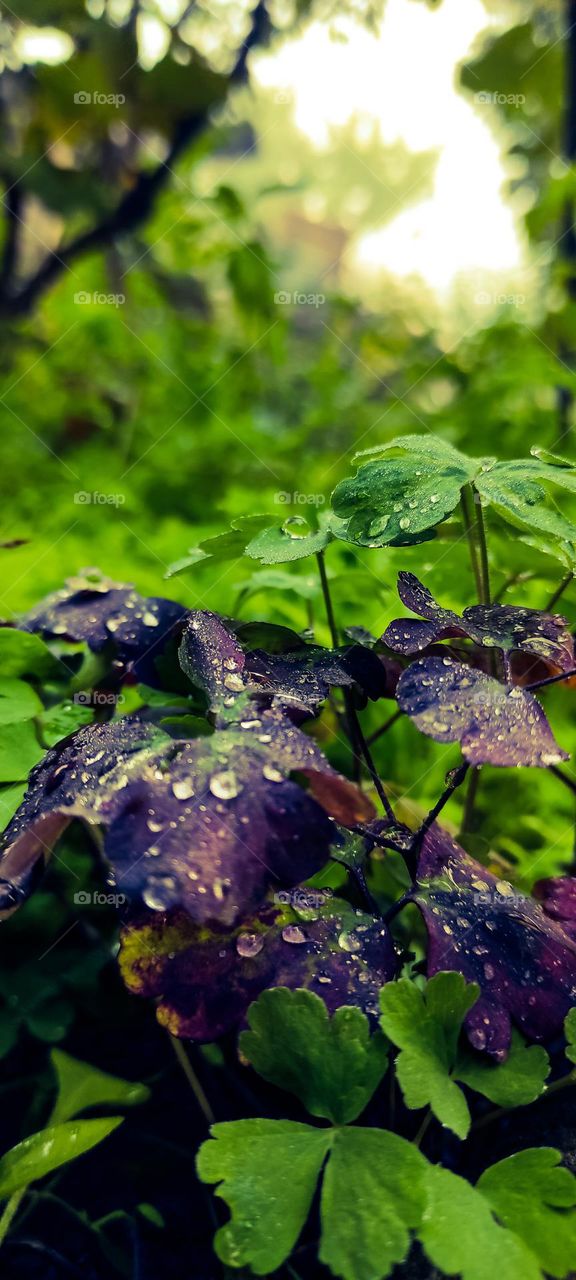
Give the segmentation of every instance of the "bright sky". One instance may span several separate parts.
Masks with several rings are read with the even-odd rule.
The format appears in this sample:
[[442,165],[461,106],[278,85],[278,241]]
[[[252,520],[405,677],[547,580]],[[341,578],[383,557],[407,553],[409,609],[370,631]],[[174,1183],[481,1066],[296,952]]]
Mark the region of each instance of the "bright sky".
[[[256,54],[253,63],[254,76],[264,86],[288,91],[298,126],[320,147],[329,145],[329,125],[344,125],[352,116],[378,120],[383,141],[403,140],[412,150],[439,149],[432,196],[406,209],[384,227],[358,239],[351,264],[357,271],[372,272],[379,267],[401,276],[419,275],[441,296],[461,273],[474,273],[481,284],[482,273],[509,273],[522,265],[522,248],[512,211],[502,198],[503,171],[497,142],[491,130],[494,106],[474,104],[455,89],[455,70],[489,20],[481,0],[445,0],[435,11],[413,0],[387,0],[381,32],[375,37],[352,22],[341,21],[338,26],[348,37],[345,42],[331,39],[327,28],[318,22],[271,54]],[[47,29],[22,32],[22,52],[31,60],[58,61],[70,53],[68,38]],[[166,51],[162,25],[158,20],[145,30],[145,59],[149,66]]]
[[401,275],[419,274],[441,294],[461,272],[509,272],[521,264],[522,252],[512,212],[501,198],[504,177],[498,145],[491,131],[494,106],[472,104],[455,87],[455,67],[466,56],[476,35],[489,25],[481,0],[447,0],[434,12],[415,0],[387,0],[385,18],[378,38],[350,23],[347,43],[332,41],[325,27],[315,24],[304,35],[288,42],[275,54],[257,57],[254,74],[264,86],[284,88],[293,95],[296,124],[319,146],[327,145],[329,124],[342,124],[358,113],[378,119],[384,141],[402,140],[413,150],[440,148],[432,196],[405,211],[383,228],[365,236],[357,243],[356,262],[360,267],[383,267]]

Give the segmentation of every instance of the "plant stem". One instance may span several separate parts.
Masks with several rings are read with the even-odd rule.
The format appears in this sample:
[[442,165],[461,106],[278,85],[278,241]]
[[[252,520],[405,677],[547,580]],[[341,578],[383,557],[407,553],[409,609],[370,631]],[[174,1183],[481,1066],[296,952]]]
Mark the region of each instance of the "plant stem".
[[356,710],[351,703],[349,710],[349,714],[353,722],[355,731],[360,748],[373,782],[374,786],[384,808],[386,815],[391,822],[395,822],[395,815],[376,768],[367,742],[364,736],[357,714]]
[[574,574],[570,571],[561,582],[556,590],[551,597],[545,608],[547,612],[551,611],[574,578]]
[[13,1193],[8,1200],[0,1218],[0,1247],[5,1239],[22,1200],[25,1195],[28,1188],[23,1187]]
[[454,792],[463,782],[470,768],[469,763],[465,761],[458,768],[454,770],[450,779],[444,791],[435,805],[430,811],[418,830],[415,836],[415,846],[419,845],[429,829]]
[[[526,1104],[532,1106],[543,1101],[549,1096],[566,1088],[576,1085],[576,1068],[567,1075],[555,1081],[547,1087],[543,1093],[536,1098],[532,1104]],[[518,1110],[518,1108],[508,1107],[497,1107],[486,1114],[478,1120],[474,1122],[471,1128],[471,1132],[475,1132],[514,1110]]]
[[482,505],[477,491],[473,488],[476,517],[476,528],[479,550],[481,582],[480,604],[490,604],[490,582],[488,553],[485,524]]
[[[385,812],[390,821],[395,821],[395,816],[373,761],[369,747],[364,736],[352,698],[349,690],[343,689],[349,738],[354,752],[359,748],[369,771],[375,788],[383,806]],[[338,647],[338,634],[326,570],[324,552],[320,551],[316,555],[329,628],[333,646]]]
[[460,833],[462,835],[471,830],[473,813],[480,777],[479,767],[471,769],[466,795]]
[[471,564],[475,580],[477,594],[480,601],[482,597],[482,582],[480,570],[480,565],[478,557],[476,540],[474,534],[474,524],[471,511],[471,503],[473,499],[472,489],[468,484],[462,489],[460,505],[463,523],[467,538],[469,547]]
[[334,648],[338,647],[339,641],[328,580],[326,570],[324,551],[316,552],[316,558],[318,565],[321,585],[326,611],[328,625],[330,632],[332,644]]
[[524,691],[533,691],[562,681],[576,676],[576,668],[572,668],[567,671],[561,673],[557,675],[551,676],[524,686]]
[[368,745],[370,746],[388,731],[399,718],[404,714],[402,709],[398,708],[379,729],[375,730],[366,740]]
[[215,1117],[207,1097],[187,1055],[181,1040],[167,1032],[176,1057],[182,1069],[198,1103],[209,1125],[215,1124]]
[[433,1114],[431,1110],[428,1110],[413,1140],[414,1145],[419,1148],[431,1123],[433,1118]]

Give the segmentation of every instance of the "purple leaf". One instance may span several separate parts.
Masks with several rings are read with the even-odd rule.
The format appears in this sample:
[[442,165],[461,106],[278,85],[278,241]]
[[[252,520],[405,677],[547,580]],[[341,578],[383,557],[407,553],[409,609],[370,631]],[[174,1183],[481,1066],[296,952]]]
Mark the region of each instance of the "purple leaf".
[[536,898],[541,902],[542,908],[546,915],[556,922],[568,935],[576,941],[576,879],[572,875],[541,880],[534,885],[533,892]]
[[238,707],[245,711],[248,696],[286,707],[292,707],[313,714],[333,686],[351,686],[356,682],[369,697],[377,699],[389,691],[385,665],[373,651],[360,645],[353,645],[337,650],[327,650],[315,645],[301,645],[286,652],[270,653],[260,648],[245,652],[234,632],[218,615],[205,611],[193,611],[183,634],[179,655],[182,668],[193,684],[202,689],[208,697],[211,708],[227,721],[237,718]]
[[402,674],[397,689],[398,705],[410,716],[421,731],[439,742],[460,742],[464,757],[473,765],[516,766],[520,765],[546,767],[569,757],[556,743],[542,708],[534,696],[521,688],[502,684],[489,675],[447,658],[429,657],[415,662]]
[[[121,974],[130,991],[158,1000],[157,1018],[172,1034],[203,1041],[213,1040],[241,1023],[249,1004],[270,985],[310,989],[323,998],[331,1014],[341,1005],[352,1004],[377,1018],[379,988],[395,976],[397,965],[391,934],[382,921],[353,910],[348,903],[334,899],[324,907],[302,911],[291,906],[289,892],[279,891],[275,902],[266,905],[232,932],[197,927],[183,912],[149,913],[123,929],[120,957]],[[292,896],[301,902],[303,890]]]
[[[158,910],[181,904],[197,920],[217,920],[229,925],[261,901],[270,883],[294,884],[316,872],[327,859],[334,828],[327,814],[350,825],[375,815],[370,801],[330,766],[316,745],[277,710],[270,710],[206,737],[174,740],[145,722],[128,718],[104,725],[86,726],[60,752],[51,752],[32,774],[30,789],[5,834],[0,873],[6,883],[0,907],[12,908],[31,885],[34,868],[73,816],[107,828],[104,851],[122,890]],[[288,776],[295,771],[305,776],[310,788],[307,792]]]
[[503,1061],[510,1045],[512,1021],[531,1039],[547,1039],[559,1033],[568,1010],[576,1001],[576,943],[545,914],[541,906],[532,898],[518,892],[507,882],[499,879],[464,852],[440,826],[434,825],[425,835],[420,853],[413,899],[421,909],[428,933],[427,976],[446,970],[457,970],[470,982],[478,982],[482,994],[465,1021],[471,1045]]
[[188,611],[179,603],[160,597],[142,597],[129,585],[116,583],[93,570],[86,570],[83,575],[68,580],[65,587],[51,595],[19,619],[18,626],[23,630],[39,633],[48,638],[80,642],[84,641],[93,652],[100,653],[109,646],[120,666],[119,675],[123,677],[128,674],[139,680],[156,685],[158,678],[154,662],[163,652],[170,639],[178,635]]
[[518,650],[543,660],[558,672],[574,667],[574,644],[566,619],[562,616],[511,605],[475,605],[465,609],[461,616],[440,606],[429,591],[413,573],[400,572],[398,583],[398,590],[402,602],[425,621],[410,619],[398,619],[390,623],[382,639],[385,644],[397,652],[409,655],[423,650],[433,643],[446,639],[464,637],[481,646],[506,650]]

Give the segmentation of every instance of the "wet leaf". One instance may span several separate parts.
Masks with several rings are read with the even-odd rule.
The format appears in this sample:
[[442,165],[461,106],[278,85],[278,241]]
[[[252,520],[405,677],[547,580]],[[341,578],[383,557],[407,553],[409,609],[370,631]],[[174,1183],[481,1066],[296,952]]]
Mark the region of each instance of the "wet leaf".
[[231,1221],[218,1231],[214,1247],[224,1262],[235,1267],[249,1266],[259,1276],[277,1269],[292,1251],[306,1221],[324,1162],[328,1159],[322,1182],[320,1210],[321,1224],[320,1260],[344,1280],[371,1280],[388,1275],[408,1254],[411,1229],[420,1223],[424,1202],[425,1160],[412,1144],[384,1130],[360,1128],[319,1129],[289,1121],[244,1120],[212,1126],[211,1137],[202,1147],[197,1161],[200,1180],[218,1184],[217,1191],[231,1209]]
[[83,642],[96,654],[108,649],[120,665],[117,676],[129,674],[138,680],[154,684],[157,679],[155,662],[162,654],[168,643],[179,631],[188,611],[175,602],[159,597],[142,598],[130,585],[116,583],[100,574],[98,570],[86,570],[77,577],[69,579],[64,587],[47,598],[19,619],[21,629],[53,639]]
[[332,496],[332,505],[337,516],[347,521],[345,535],[347,540],[366,546],[411,545],[434,537],[434,528],[449,516],[459,503],[462,487],[475,477],[481,464],[480,460],[469,459],[445,442],[432,435],[416,436],[400,437],[356,456],[361,465],[355,477],[344,480],[337,486]]
[[503,1226],[516,1234],[528,1248],[547,1276],[564,1278],[573,1268],[576,1251],[576,1212],[567,1212],[576,1206],[576,1177],[567,1169],[560,1167],[561,1152],[548,1147],[540,1147],[519,1152],[488,1168],[476,1185]]
[[[296,1095],[312,1115],[324,1117],[338,1124],[350,1123],[361,1114],[386,1071],[388,1058],[387,1044],[378,1031],[371,1035],[368,1020],[357,1007],[338,1008],[330,1019],[323,1000],[310,991],[278,988],[263,993],[247,1012],[249,1030],[240,1034],[241,1053],[266,1080]],[[361,934],[357,930],[341,939],[348,946],[361,945]]]
[[576,541],[576,526],[551,504],[545,485],[552,484],[576,492],[576,467],[560,458],[557,464],[548,460],[554,456],[534,449],[543,456],[497,463],[477,477],[476,486],[485,502],[489,503],[506,521],[532,535],[537,531],[546,535],[549,548],[553,551],[556,543],[562,546],[573,545]]
[[43,1177],[97,1145],[122,1123],[122,1116],[112,1118],[69,1121],[49,1127],[28,1137],[0,1158],[0,1197],[7,1197],[16,1191]]
[[429,657],[413,662],[401,676],[397,688],[397,703],[411,718],[422,732],[441,743],[459,742],[465,759],[472,765],[489,764],[502,767],[519,765],[545,767],[569,757],[555,741],[542,707],[532,694],[516,686],[505,685],[484,673],[447,658]]
[[550,1061],[547,1053],[540,1045],[527,1046],[518,1032],[513,1028],[509,1054],[504,1062],[495,1063],[486,1057],[461,1046],[456,1063],[454,1074],[457,1080],[487,1098],[498,1106],[508,1108],[528,1105],[542,1095],[545,1090],[545,1084],[550,1068]]
[[120,969],[129,990],[158,1001],[157,1018],[175,1035],[209,1042],[240,1024],[249,1005],[268,987],[307,988],[321,998],[331,1014],[342,1005],[353,1005],[375,1017],[380,987],[395,975],[397,964],[391,935],[382,921],[356,911],[343,901],[331,899],[323,905],[321,892],[277,890],[275,901],[265,905],[231,931],[195,925],[183,912],[150,913],[128,925],[121,936]]
[[564,876],[541,880],[534,885],[533,892],[535,897],[541,902],[542,908],[546,915],[556,922],[572,939],[576,942],[576,879],[572,876]]
[[438,1120],[463,1139],[467,1135],[470,1125],[470,1114],[464,1094],[452,1078],[457,1057],[459,1036],[464,1019],[478,998],[479,988],[474,984],[467,985],[460,973],[439,973],[428,982],[424,992],[407,978],[388,984],[380,993],[381,1024],[385,1033],[400,1050],[396,1060],[396,1075],[407,1106],[413,1110],[429,1106]]
[[503,1275],[508,1280],[543,1280],[538,1262],[525,1243],[513,1232],[500,1225],[481,1191],[450,1171],[439,1166],[428,1165],[426,1175],[427,1201],[422,1224],[418,1232],[418,1237],[428,1258],[444,1275],[461,1277],[461,1280],[493,1280],[494,1275]]
[[[242,710],[247,721],[250,717],[249,699],[256,699],[258,705],[269,703],[315,713],[332,686],[349,687],[355,684],[370,698],[376,699],[388,693],[388,679],[386,667],[375,652],[356,643],[336,650],[303,644],[300,638],[286,629],[262,624],[249,624],[239,628],[240,636],[217,615],[206,611],[193,611],[185,628],[179,652],[181,666],[191,682],[205,693],[218,721],[232,722]],[[253,642],[258,639],[266,640],[270,651]]]
[[574,665],[574,642],[566,619],[561,616],[511,605],[475,605],[465,609],[461,616],[439,605],[430,592],[414,574],[401,572],[398,581],[398,591],[402,602],[423,620],[399,619],[390,623],[382,639],[387,646],[402,654],[412,654],[421,651],[429,645],[448,638],[465,637],[482,646],[507,650],[519,650],[545,660],[557,671],[570,670]]
[[326,548],[335,536],[339,536],[340,523],[331,512],[321,513],[317,521],[315,517],[308,519],[301,515],[290,515],[283,521],[282,525],[265,529],[258,533],[246,546],[246,555],[264,564],[269,565],[292,562],[318,554]]
[[172,564],[165,575],[168,578],[181,573],[194,566],[207,560],[224,561],[232,561],[241,559],[245,552],[247,546],[261,530],[269,528],[273,521],[273,515],[253,515],[238,518],[232,521],[230,530],[212,537],[206,538],[199,543],[197,548],[190,548],[188,554]]
[[512,1022],[531,1040],[547,1039],[560,1033],[566,1013],[576,1001],[576,945],[557,924],[549,920],[538,903],[495,876],[464,852],[437,824],[426,833],[420,853],[414,899],[423,913],[428,935],[427,974],[453,969],[480,987],[481,995],[464,1022],[472,1047],[503,1061],[510,1049]]

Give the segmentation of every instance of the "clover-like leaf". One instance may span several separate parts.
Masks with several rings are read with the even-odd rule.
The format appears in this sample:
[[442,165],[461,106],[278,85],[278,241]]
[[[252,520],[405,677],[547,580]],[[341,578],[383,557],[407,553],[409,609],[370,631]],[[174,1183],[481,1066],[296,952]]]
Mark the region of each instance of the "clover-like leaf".
[[246,555],[266,565],[272,565],[297,561],[322,552],[334,538],[340,536],[341,524],[332,512],[321,513],[317,521],[311,522],[301,515],[288,516],[280,526],[273,526],[258,532],[246,547]]
[[[249,1030],[240,1035],[240,1049],[258,1073],[268,1081],[296,1095],[311,1114],[329,1119],[338,1124],[351,1123],[364,1109],[386,1071],[388,1056],[386,1041],[378,1030],[371,1035],[368,1020],[359,1008],[349,1006],[338,1008],[330,1019],[325,1003],[312,991],[277,988],[263,993],[248,1011]],[[357,932],[343,937],[343,943],[352,947],[362,935]]]
[[569,1012],[565,1020],[564,1027],[564,1031],[567,1043],[565,1053],[568,1060],[576,1064],[576,1005]]
[[376,1280],[389,1276],[394,1266],[406,1257],[410,1243],[410,1229],[418,1226],[423,1212],[426,1163],[414,1146],[398,1136],[382,1130],[359,1128],[319,1129],[289,1121],[255,1119],[216,1124],[198,1156],[198,1173],[203,1182],[218,1184],[216,1192],[231,1209],[231,1219],[216,1235],[215,1248],[222,1261],[236,1267],[249,1266],[256,1275],[267,1275],[282,1265],[295,1246],[309,1212],[324,1163],[320,1210],[321,1224],[320,1260],[343,1280]]
[[460,973],[437,973],[422,991],[406,978],[385,986],[380,995],[381,1024],[385,1033],[400,1050],[396,1062],[396,1073],[407,1107],[417,1109],[430,1105],[435,1116],[461,1138],[465,1138],[470,1126],[470,1114],[464,1094],[452,1078],[452,1072],[456,1062],[460,1030],[466,1016],[478,997],[479,989],[474,983],[468,986]]
[[542,707],[532,694],[516,686],[505,685],[489,675],[448,658],[428,657],[413,662],[401,676],[397,688],[397,702],[422,732],[439,742],[459,742],[465,759],[472,765],[489,764],[502,767],[519,765],[545,767],[569,757],[556,743]]
[[157,681],[156,662],[172,638],[177,636],[188,611],[176,602],[159,597],[142,598],[130,585],[116,583],[100,574],[98,570],[86,570],[77,577],[69,579],[64,588],[54,593],[19,619],[19,628],[50,638],[77,642],[84,641],[93,652],[98,653],[109,650],[119,665],[114,669],[117,677],[129,674],[146,683],[153,684]]
[[336,515],[347,521],[344,536],[348,540],[364,546],[411,545],[433,537],[435,527],[450,515],[458,504],[463,486],[473,480],[482,464],[480,460],[467,458],[447,443],[434,435],[401,437],[355,456],[361,464],[355,477],[341,481],[332,495],[332,505]]
[[190,548],[188,554],[172,564],[165,575],[167,578],[177,575],[194,566],[207,560],[224,561],[233,561],[241,559],[245,552],[247,546],[260,531],[270,528],[273,522],[273,515],[251,515],[234,519],[228,531],[202,540],[196,548]]
[[517,1030],[513,1029],[509,1054],[505,1061],[496,1063],[485,1055],[474,1052],[466,1046],[460,1047],[454,1071],[454,1078],[490,1100],[497,1106],[508,1108],[528,1105],[543,1094],[550,1067],[549,1057],[545,1049],[538,1045],[527,1046]]
[[561,1153],[553,1148],[541,1147],[519,1152],[488,1168],[479,1179],[477,1186],[502,1224],[517,1235],[529,1249],[546,1275],[561,1279],[572,1272],[576,1255],[576,1178],[568,1169],[560,1167]]
[[505,1276],[507,1280],[544,1280],[537,1260],[523,1240],[500,1224],[492,1211],[487,1198],[475,1187],[445,1168],[428,1165],[426,1173],[427,1200],[422,1223],[418,1230],[418,1237],[430,1261],[444,1275],[457,1276],[464,1280],[492,1280],[495,1274]]
[[532,533],[537,530],[547,536],[549,545],[553,551],[556,542],[564,546],[576,543],[576,526],[550,503],[545,485],[554,484],[576,493],[576,469],[574,465],[562,459],[550,461],[553,456],[538,450],[532,450],[536,456],[526,459],[498,462],[479,474],[476,479],[476,486],[484,501],[492,505],[499,515],[514,526]]
[[396,651],[407,655],[419,652],[429,645],[448,638],[465,637],[484,647],[521,651],[545,660],[555,671],[570,670],[574,665],[574,642],[565,617],[518,606],[497,604],[470,606],[460,615],[439,605],[424,584],[412,573],[400,572],[398,582],[398,593],[403,603],[421,617],[419,621],[412,619],[398,619],[390,623],[382,638],[385,644]]
[[[395,975],[397,964],[391,934],[382,921],[353,910],[348,903],[334,899],[322,907],[293,908],[289,892],[279,890],[273,903],[267,903],[231,931],[195,925],[183,912],[149,913],[123,929],[119,966],[125,983],[132,992],[157,1000],[157,1019],[175,1035],[209,1042],[238,1025],[252,1001],[269,987],[307,988],[320,997],[331,1014],[342,1005],[354,1005],[372,1016],[376,1014],[379,988]],[[300,893],[294,900],[302,903]]]
[[505,1060],[510,1047],[512,1021],[531,1040],[546,1039],[559,1033],[569,1008],[576,1002],[576,943],[554,922],[547,917],[539,904],[492,874],[464,852],[447,833],[435,824],[425,835],[419,858],[414,899],[423,913],[428,935],[427,970],[429,976],[444,970],[455,970],[480,987],[481,995],[464,1022],[473,1048],[490,1053],[498,1061]]

